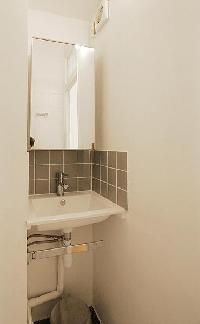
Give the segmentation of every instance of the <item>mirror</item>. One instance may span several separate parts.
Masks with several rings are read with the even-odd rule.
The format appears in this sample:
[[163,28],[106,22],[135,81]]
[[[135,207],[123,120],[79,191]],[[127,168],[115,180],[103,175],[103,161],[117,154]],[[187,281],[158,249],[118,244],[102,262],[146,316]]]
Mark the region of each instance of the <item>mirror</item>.
[[32,45],[31,79],[30,100],[30,137],[33,144],[34,141],[34,149],[90,149],[95,137],[95,96],[94,73],[94,49],[83,46],[68,44],[55,41],[33,38]]

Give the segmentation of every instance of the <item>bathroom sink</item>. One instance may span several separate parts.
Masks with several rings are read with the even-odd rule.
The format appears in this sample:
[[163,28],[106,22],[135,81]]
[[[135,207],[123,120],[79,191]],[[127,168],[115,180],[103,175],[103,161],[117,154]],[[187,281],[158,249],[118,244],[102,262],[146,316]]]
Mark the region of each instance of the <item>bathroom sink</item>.
[[29,201],[29,213],[27,223],[27,228],[40,231],[53,230],[60,230],[71,229],[75,227],[79,227],[104,221],[112,215],[122,214],[125,210],[107,199],[92,191],[88,191],[84,192],[67,193],[62,198],[55,195],[30,196]]

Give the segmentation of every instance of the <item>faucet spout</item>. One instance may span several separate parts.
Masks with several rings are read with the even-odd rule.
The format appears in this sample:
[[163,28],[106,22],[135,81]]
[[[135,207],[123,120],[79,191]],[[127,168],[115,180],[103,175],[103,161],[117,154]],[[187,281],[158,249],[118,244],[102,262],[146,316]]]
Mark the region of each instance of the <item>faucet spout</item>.
[[65,177],[68,177],[68,175],[63,172],[57,172],[56,177],[56,190],[57,196],[64,196],[65,189],[66,190],[67,190],[69,186],[64,184]]

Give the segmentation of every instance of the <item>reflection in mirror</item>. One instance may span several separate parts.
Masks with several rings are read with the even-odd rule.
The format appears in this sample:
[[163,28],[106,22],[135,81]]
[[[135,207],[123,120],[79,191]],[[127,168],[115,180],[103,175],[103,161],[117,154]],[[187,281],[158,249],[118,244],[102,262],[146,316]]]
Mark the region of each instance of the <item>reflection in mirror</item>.
[[32,46],[32,67],[31,80],[30,135],[35,141],[34,145],[34,149],[89,149],[94,141],[94,125],[95,103],[94,76],[94,49],[83,46],[67,44],[53,41],[38,39],[34,38]]

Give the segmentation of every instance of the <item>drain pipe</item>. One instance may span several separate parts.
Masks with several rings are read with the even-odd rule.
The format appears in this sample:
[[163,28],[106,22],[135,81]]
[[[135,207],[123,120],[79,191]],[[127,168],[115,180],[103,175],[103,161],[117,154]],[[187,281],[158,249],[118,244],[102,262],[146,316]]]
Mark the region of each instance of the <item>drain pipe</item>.
[[[64,236],[63,244],[66,248],[67,247],[71,245],[71,241],[72,233],[71,235],[72,229],[65,229],[63,232]],[[72,265],[72,253],[67,253],[69,254],[64,255],[64,268],[70,268]]]
[[31,312],[33,307],[40,305],[47,302],[58,298],[62,296],[64,289],[64,271],[63,256],[59,256],[58,259],[58,271],[57,284],[57,288],[56,290],[42,295],[38,297],[32,298],[28,300],[28,324],[33,324]]
[[34,324],[32,320],[32,308],[36,306],[40,305],[47,302],[58,298],[62,296],[63,295],[64,287],[64,257],[62,256],[58,256],[57,261],[58,270],[57,279],[57,286],[56,290],[42,295],[41,296],[32,298],[28,300],[27,310],[28,324]]
[[[56,290],[42,295],[41,296],[32,298],[28,300],[27,310],[28,314],[28,324],[34,324],[32,320],[32,308],[47,302],[58,298],[62,296],[63,295],[64,287],[64,268],[70,268],[72,264],[72,255],[70,252],[68,255],[62,256],[58,256],[58,269],[57,282],[57,286]],[[63,245],[67,247],[71,245],[71,229],[68,229],[63,231],[64,236]]]

